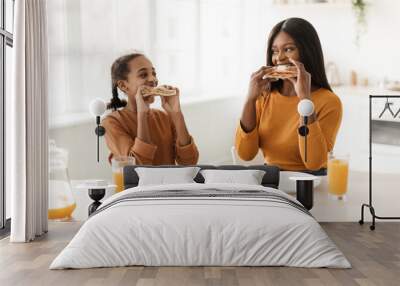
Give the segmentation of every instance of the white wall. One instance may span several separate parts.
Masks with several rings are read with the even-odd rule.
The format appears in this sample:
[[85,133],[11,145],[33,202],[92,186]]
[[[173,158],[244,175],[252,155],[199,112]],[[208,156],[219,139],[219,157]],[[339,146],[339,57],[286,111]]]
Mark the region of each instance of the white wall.
[[246,1],[245,14],[246,19],[244,43],[250,56],[245,60],[248,62],[247,67],[254,67],[261,64],[264,60],[264,53],[266,46],[266,39],[271,28],[278,22],[289,17],[301,17],[307,19],[313,24],[320,36],[326,61],[333,61],[338,65],[343,82],[349,83],[350,70],[354,69],[363,77],[368,77],[371,82],[375,82],[386,76],[395,79],[400,79],[400,70],[397,66],[400,61],[400,53],[396,52],[400,49],[400,41],[398,37],[398,27],[400,27],[400,18],[398,14],[400,10],[400,1],[392,0],[369,0],[368,4],[367,17],[367,31],[362,35],[359,48],[355,44],[355,17],[349,0],[347,4],[312,4],[275,5],[270,3],[273,1]]
[[[101,0],[51,0],[49,4],[50,100],[50,113],[52,117],[64,112],[82,112],[87,104],[95,97],[109,98],[110,94],[110,65],[116,57],[134,49],[142,50],[150,56],[156,66],[161,81],[180,86],[185,93],[196,97],[202,96],[209,91],[208,86],[218,90],[224,82],[229,83],[217,93],[246,91],[248,75],[265,63],[266,40],[270,30],[278,22],[289,17],[302,17],[310,21],[316,28],[319,33],[325,54],[325,60],[337,63],[343,81],[348,83],[350,70],[355,70],[363,77],[368,77],[371,82],[376,82],[386,76],[394,78],[400,76],[400,72],[393,63],[400,62],[400,54],[395,52],[400,48],[400,42],[396,36],[400,21],[396,14],[400,9],[400,2],[393,0],[370,1],[367,18],[368,28],[361,40],[359,49],[354,45],[355,18],[349,0],[347,4],[308,4],[282,5],[272,4],[272,0],[212,0],[201,0],[199,6],[195,0],[168,0],[164,1],[128,0],[113,1]],[[193,19],[200,13],[201,31]],[[169,8],[174,8],[174,13],[168,13]]]

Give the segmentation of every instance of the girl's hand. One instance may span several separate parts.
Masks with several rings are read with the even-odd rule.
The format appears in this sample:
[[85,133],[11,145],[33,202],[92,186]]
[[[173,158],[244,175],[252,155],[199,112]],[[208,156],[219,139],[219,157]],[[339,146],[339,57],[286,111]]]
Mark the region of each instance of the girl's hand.
[[296,67],[298,71],[297,77],[295,78],[289,78],[288,80],[293,84],[295,91],[297,95],[300,99],[310,99],[311,87],[311,74],[306,71],[303,64],[300,62],[289,58],[290,62],[293,63]]
[[162,106],[164,110],[168,113],[177,113],[181,112],[180,102],[179,97],[179,90],[178,88],[167,85],[163,85],[162,87],[163,87],[170,90],[174,90],[176,91],[176,95],[174,96],[161,96]]
[[143,85],[138,87],[135,97],[136,101],[137,113],[148,113],[150,109],[150,101],[147,99],[150,97],[143,97],[142,92],[142,90],[144,86]]
[[260,94],[264,91],[270,92],[270,83],[275,80],[271,78],[267,78],[263,79],[263,76],[268,73],[268,71],[272,69],[272,67],[262,66],[262,67],[251,75],[248,91],[247,99],[252,101],[256,101]]

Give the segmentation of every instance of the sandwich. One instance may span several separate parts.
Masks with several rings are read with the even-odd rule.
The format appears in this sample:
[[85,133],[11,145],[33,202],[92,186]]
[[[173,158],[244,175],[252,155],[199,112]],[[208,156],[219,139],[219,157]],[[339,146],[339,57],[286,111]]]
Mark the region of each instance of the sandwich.
[[173,96],[177,95],[176,90],[174,89],[169,89],[163,86],[155,87],[150,87],[146,86],[142,88],[142,92],[141,90],[143,96],[148,96],[152,95],[157,96]]
[[297,68],[293,65],[279,65],[272,67],[272,69],[267,70],[264,76],[263,75],[263,79],[268,78],[281,79],[285,79],[290,78],[297,77]]

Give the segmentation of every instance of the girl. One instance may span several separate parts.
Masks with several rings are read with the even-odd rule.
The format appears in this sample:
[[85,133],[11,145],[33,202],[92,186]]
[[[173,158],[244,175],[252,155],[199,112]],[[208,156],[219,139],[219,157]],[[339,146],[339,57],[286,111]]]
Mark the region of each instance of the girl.
[[[105,136],[106,142],[111,152],[110,159],[113,155],[134,156],[138,165],[169,165],[173,164],[191,165],[197,163],[199,155],[196,145],[188,132],[180,106],[179,95],[179,89],[165,85],[166,89],[176,89],[177,96],[161,97],[163,110],[150,108],[150,104],[154,102],[154,95],[144,97],[141,92],[144,87],[156,87],[158,83],[156,72],[150,60],[142,54],[135,53],[123,56],[117,59],[111,67],[112,87],[112,98],[107,108],[115,110],[101,122],[106,130]],[[121,100],[118,95],[118,88],[128,96],[128,101]]]
[[[284,170],[291,170],[295,171],[323,169],[327,167],[327,153],[333,149],[342,116],[342,107],[340,99],[333,92],[326,78],[322,48],[316,31],[310,23],[300,18],[290,18],[277,24],[272,30],[268,39],[267,58],[267,66],[263,66],[252,74],[246,100],[236,134],[236,148],[239,156],[244,160],[250,160],[254,158],[261,147],[266,163],[277,166]],[[297,106],[301,99],[308,99],[312,101],[315,107],[314,113],[309,117],[307,143],[308,152],[306,162],[304,151],[304,136],[300,135],[298,129],[303,124],[303,120],[298,113]],[[290,64],[295,66],[297,70],[297,77],[274,81],[265,77],[271,71],[271,66],[281,65]]]

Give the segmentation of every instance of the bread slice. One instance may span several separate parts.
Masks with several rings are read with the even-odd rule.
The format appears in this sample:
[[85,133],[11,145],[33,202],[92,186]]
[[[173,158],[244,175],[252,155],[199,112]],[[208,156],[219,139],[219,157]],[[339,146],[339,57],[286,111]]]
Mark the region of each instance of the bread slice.
[[167,88],[162,86],[156,87],[150,87],[146,86],[142,88],[142,95],[144,96],[148,96],[152,95],[157,96],[173,96],[177,95],[176,90],[174,89],[167,89]]
[[297,76],[297,69],[295,66],[291,65],[280,65],[272,67],[272,70],[268,70],[264,76],[263,75],[263,79],[268,78],[274,78],[283,79],[292,78]]

